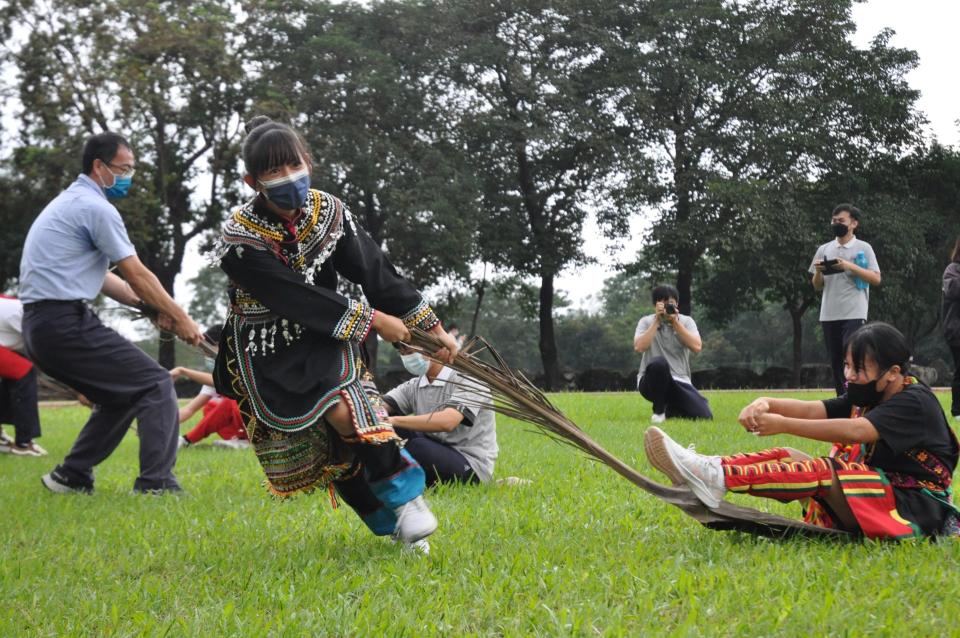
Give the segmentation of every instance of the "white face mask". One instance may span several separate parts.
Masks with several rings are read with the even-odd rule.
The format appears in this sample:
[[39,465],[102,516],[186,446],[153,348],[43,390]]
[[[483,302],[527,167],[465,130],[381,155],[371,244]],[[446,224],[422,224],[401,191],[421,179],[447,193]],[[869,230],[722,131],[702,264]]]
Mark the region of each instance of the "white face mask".
[[402,363],[405,369],[411,374],[415,376],[420,376],[427,373],[429,366],[429,361],[420,354],[418,353],[406,354],[408,355],[401,354]]

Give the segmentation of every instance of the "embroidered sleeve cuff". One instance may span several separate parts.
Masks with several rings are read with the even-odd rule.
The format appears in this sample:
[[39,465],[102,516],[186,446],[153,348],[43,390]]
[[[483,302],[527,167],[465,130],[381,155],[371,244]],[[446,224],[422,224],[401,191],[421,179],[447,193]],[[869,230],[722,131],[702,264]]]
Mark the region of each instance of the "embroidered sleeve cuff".
[[441,322],[429,305],[425,300],[421,300],[421,302],[412,310],[401,317],[401,319],[408,328],[416,327],[426,331],[431,329]]
[[332,336],[337,340],[359,342],[365,339],[371,328],[375,311],[370,306],[351,299],[348,307],[334,329]]

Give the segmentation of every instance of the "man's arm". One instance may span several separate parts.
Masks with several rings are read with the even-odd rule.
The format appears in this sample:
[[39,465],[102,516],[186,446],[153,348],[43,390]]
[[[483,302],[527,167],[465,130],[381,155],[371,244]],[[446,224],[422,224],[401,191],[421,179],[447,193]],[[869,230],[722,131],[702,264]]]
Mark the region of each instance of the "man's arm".
[[442,410],[421,415],[395,416],[389,417],[389,421],[393,425],[413,430],[425,432],[449,432],[455,429],[462,421],[464,417],[459,411],[453,408],[446,408]]
[[130,306],[136,306],[142,301],[134,292],[127,282],[112,272],[108,272],[101,289],[102,293],[120,303]]
[[142,263],[135,254],[118,262],[117,266],[126,281],[135,294],[144,302],[172,319],[174,323],[174,332],[182,339],[192,345],[198,345],[202,337],[201,331],[197,325],[163,288],[156,276]]
[[815,271],[812,277],[812,284],[815,290],[819,292],[823,289],[824,281],[822,267],[819,262]]
[[851,261],[838,259],[838,266],[850,272],[872,286],[879,286],[881,282],[881,272],[867,269],[860,266]]
[[642,353],[649,349],[653,341],[659,326],[659,322],[658,315],[655,315],[651,324],[640,336],[635,337],[634,344],[634,348],[637,353]]
[[678,338],[683,345],[694,353],[699,353],[702,348],[702,340],[698,333],[685,328],[680,320],[680,314],[674,314],[669,316]]

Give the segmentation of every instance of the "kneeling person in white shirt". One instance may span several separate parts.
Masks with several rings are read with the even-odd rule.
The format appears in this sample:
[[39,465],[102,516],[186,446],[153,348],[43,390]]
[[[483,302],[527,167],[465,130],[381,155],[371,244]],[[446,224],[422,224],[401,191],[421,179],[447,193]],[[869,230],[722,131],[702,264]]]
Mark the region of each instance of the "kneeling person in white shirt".
[[489,390],[482,385],[459,375],[454,370],[411,351],[402,349],[401,354],[405,369],[416,376],[383,395],[390,421],[398,435],[407,439],[405,448],[425,470],[427,487],[439,482],[479,483],[491,481],[498,452],[494,412],[484,405],[492,405]]

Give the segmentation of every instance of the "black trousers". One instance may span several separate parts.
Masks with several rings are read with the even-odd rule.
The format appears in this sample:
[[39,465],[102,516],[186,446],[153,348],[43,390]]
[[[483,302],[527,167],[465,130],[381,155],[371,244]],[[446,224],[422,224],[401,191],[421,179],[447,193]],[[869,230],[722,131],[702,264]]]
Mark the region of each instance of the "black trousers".
[[426,476],[426,486],[429,487],[438,482],[443,483],[459,482],[464,483],[476,483],[480,482],[464,455],[451,446],[446,445],[427,436],[422,432],[400,427],[394,427],[397,434],[406,440],[405,448],[423,468]]
[[28,373],[19,380],[7,379],[0,379],[0,423],[9,423],[13,425],[15,432],[15,443],[24,445],[41,436],[37,399],[37,372],[35,366]]
[[93,469],[116,449],[128,431],[134,418],[138,421],[140,474],[133,485],[136,490],[174,488],[180,487],[172,471],[176,458],[179,429],[177,400],[169,373],[145,353],[108,327],[82,302],[41,302],[24,306],[23,336],[30,359],[49,375],[84,394],[96,405],[59,469],[73,480],[93,486]]
[[708,401],[691,385],[674,379],[671,374],[669,364],[664,357],[655,357],[649,363],[640,380],[638,388],[643,397],[652,402],[654,414],[664,414],[668,417],[676,417],[694,419],[713,419]]
[[954,417],[960,415],[960,344],[955,345],[950,345],[950,348],[954,362],[954,373],[951,386],[952,390],[952,396],[951,413]]
[[864,324],[867,320],[861,319],[842,320],[821,322],[825,345],[832,371],[837,396],[844,394],[846,381],[844,374],[844,361],[845,357],[844,344],[851,334]]

